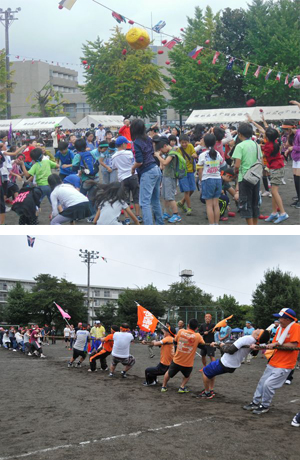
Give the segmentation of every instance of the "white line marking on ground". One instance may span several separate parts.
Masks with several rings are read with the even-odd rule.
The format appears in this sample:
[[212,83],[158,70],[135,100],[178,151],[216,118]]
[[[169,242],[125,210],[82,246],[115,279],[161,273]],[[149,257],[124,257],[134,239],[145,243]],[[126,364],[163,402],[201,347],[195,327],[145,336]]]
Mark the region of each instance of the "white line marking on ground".
[[75,448],[82,447],[89,444],[94,443],[99,443],[104,442],[111,441],[122,438],[131,436],[132,437],[137,437],[143,434],[146,434],[152,432],[157,432],[163,430],[175,428],[180,427],[186,424],[192,424],[206,420],[212,419],[211,415],[210,417],[201,418],[193,420],[185,421],[172,425],[162,426],[164,427],[151,428],[141,431],[139,431],[127,434],[122,434],[109,437],[101,438],[99,440],[87,441],[82,442],[74,444],[68,444],[40,450],[22,454],[5,457],[0,457],[0,460],[10,460],[14,459],[27,457],[40,454],[58,450],[60,449]]
[[294,403],[300,400],[300,399],[297,399],[290,401],[290,403]]

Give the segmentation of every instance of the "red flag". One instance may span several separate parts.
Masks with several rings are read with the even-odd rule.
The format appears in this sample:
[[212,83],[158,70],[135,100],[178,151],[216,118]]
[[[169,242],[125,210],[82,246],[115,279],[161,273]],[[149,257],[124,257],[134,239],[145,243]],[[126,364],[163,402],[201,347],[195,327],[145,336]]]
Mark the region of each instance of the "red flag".
[[137,324],[141,330],[148,332],[151,331],[152,333],[155,331],[158,321],[158,319],[150,312],[137,303],[138,312],[138,319]]
[[164,45],[166,47],[171,50],[174,46],[180,43],[181,43],[181,39],[175,37],[172,39]]
[[216,52],[213,59],[212,64],[216,64],[217,61],[220,54],[220,52]]

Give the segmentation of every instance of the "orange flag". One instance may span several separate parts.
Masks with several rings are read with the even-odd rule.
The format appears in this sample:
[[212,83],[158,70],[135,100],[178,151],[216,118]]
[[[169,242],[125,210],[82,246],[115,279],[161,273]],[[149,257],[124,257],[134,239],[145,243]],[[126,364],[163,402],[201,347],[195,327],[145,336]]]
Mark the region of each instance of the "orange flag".
[[218,323],[217,323],[213,329],[214,332],[216,328],[226,327],[227,323],[226,322],[234,316],[232,315],[222,320]]
[[137,324],[141,330],[148,332],[151,331],[152,333],[155,331],[158,321],[158,319],[149,311],[137,303],[138,312],[138,319]]

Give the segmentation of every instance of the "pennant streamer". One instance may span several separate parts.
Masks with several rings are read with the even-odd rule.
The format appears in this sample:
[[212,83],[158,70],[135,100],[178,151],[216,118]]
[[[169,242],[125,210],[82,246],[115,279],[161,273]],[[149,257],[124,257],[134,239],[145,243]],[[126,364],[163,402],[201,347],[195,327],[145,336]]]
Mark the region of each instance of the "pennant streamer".
[[279,81],[280,81],[281,77],[281,72],[278,72],[276,76],[276,80]]
[[226,327],[227,325],[227,320],[231,319],[234,316],[232,315],[224,319],[217,323],[213,329],[214,332],[216,328]]
[[262,68],[262,66],[258,66],[256,72],[255,71],[254,75],[257,79],[259,75]]
[[75,4],[77,0],[63,0],[61,1],[60,1],[59,5],[60,5],[69,10],[71,10],[74,5]]
[[173,47],[181,42],[181,39],[177,38],[173,38],[173,39],[167,42],[164,46],[171,50]]
[[163,29],[162,28],[166,26],[166,22],[164,21],[159,21],[159,23],[155,25],[152,29],[154,31],[158,33],[161,33],[159,32]]
[[217,61],[220,54],[221,53],[217,51],[214,56],[213,59],[212,64],[216,64]]
[[268,80],[272,72],[272,69],[269,69],[265,77],[265,80]]
[[246,76],[249,68],[250,66],[250,62],[246,62],[245,67],[243,73],[244,76]]
[[112,16],[120,25],[122,22],[126,23],[126,21],[125,17],[115,12],[114,13],[113,11]]
[[285,79],[285,85],[289,84],[288,83],[289,75],[288,73]]
[[226,67],[227,70],[232,70],[235,59],[235,57],[231,57]]
[[33,248],[35,241],[35,237],[33,237],[27,236],[27,240],[28,244],[29,247]]
[[197,46],[194,50],[189,53],[188,56],[195,60],[201,52],[203,49],[203,47],[199,46]]

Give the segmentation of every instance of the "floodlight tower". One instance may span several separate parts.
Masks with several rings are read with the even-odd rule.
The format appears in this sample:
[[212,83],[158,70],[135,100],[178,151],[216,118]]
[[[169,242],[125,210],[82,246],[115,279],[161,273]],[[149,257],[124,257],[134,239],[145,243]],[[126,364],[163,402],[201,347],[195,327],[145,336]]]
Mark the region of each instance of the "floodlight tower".
[[9,47],[9,28],[12,23],[18,19],[14,15],[20,12],[21,8],[19,7],[14,11],[10,8],[4,11],[1,7],[0,10],[0,21],[5,28],[5,38],[6,60],[6,91],[7,113],[7,119],[11,119],[11,88],[12,84],[10,80],[10,70]]
[[[88,319],[90,319],[90,268],[91,264],[96,264],[96,260],[99,259],[99,252],[93,251],[84,250],[80,249],[79,251],[79,255],[83,260],[81,261],[87,265],[87,295],[88,315]],[[92,313],[91,320],[93,326],[94,312],[94,301],[92,304]]]

